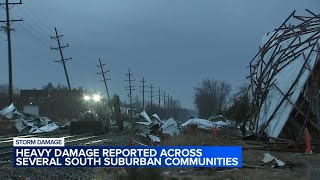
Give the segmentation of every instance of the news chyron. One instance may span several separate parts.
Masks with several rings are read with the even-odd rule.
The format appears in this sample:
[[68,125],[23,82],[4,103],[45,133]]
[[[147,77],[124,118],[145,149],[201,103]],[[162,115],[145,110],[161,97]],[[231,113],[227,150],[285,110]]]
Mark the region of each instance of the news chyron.
[[64,138],[14,138],[14,148],[13,165],[16,167],[166,167],[205,167],[228,168],[237,168],[242,167],[242,147],[238,146],[65,146]]

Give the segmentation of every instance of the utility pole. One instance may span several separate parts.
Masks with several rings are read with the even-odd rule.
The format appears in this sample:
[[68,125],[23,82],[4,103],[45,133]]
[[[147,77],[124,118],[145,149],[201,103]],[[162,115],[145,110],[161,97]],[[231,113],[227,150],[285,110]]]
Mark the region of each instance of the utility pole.
[[164,90],[163,95],[163,105],[165,111],[166,101],[166,94]]
[[67,42],[67,45],[63,46],[61,46],[60,39],[64,36],[62,35],[58,35],[57,29],[55,27],[55,35],[53,38],[51,35],[51,39],[53,39],[57,41],[58,45],[59,46],[55,48],[51,47],[51,50],[59,50],[61,58],[62,59],[54,62],[58,62],[63,64],[63,66],[66,78],[68,84],[68,88],[70,92],[71,91],[71,87],[69,79],[68,74],[65,63],[65,61],[70,60],[73,58],[69,58],[65,59],[63,55],[63,49],[70,46],[69,45]]
[[153,91],[154,88],[152,84],[151,83],[150,89],[150,93],[151,103],[150,101],[151,105],[151,110],[153,107],[153,100],[154,94],[153,96],[154,89]]
[[168,112],[166,110],[166,93],[167,92],[163,91],[163,106],[164,114],[167,118],[168,115]]
[[104,82],[104,83],[106,90],[108,98],[109,101],[110,99],[109,91],[108,89],[107,82],[105,81],[110,80],[112,79],[108,78],[105,77],[106,73],[107,73],[109,72],[109,68],[106,72],[104,69],[105,64],[102,64],[100,57],[99,59],[99,65],[98,63],[97,67],[100,67],[101,71],[102,72],[97,72],[98,75],[102,75],[103,78],[104,79],[99,82]]
[[145,82],[144,76],[142,81],[140,81],[142,84],[142,86],[138,86],[142,88],[142,91],[139,92],[142,92],[142,96],[143,110],[145,110],[145,91],[146,93],[145,88],[147,87],[149,87],[145,85],[146,81]]
[[129,91],[130,105],[130,113],[131,117],[133,117],[133,113],[132,98],[132,91],[134,91],[134,86],[132,86],[132,82],[136,80],[132,79],[132,75],[133,75],[130,70],[129,68],[128,73],[129,74],[125,74],[129,77],[128,78],[126,81],[128,82],[128,86],[126,87],[127,88],[125,89]]
[[158,92],[158,105],[160,109],[161,107],[161,93],[160,86],[157,92]]
[[2,21],[0,21],[1,22],[6,24],[6,26],[2,26],[1,29],[2,29],[7,33],[8,57],[9,76],[9,87],[8,91],[9,97],[9,103],[10,105],[13,101],[13,83],[12,70],[13,72],[12,63],[12,55],[11,36],[11,31],[13,31],[15,30],[11,28],[11,22],[23,21],[22,19],[18,20],[10,19],[10,9],[14,6],[20,4],[22,4],[21,0],[19,1],[21,2],[13,3],[9,3],[9,0],[5,0],[7,1],[4,3],[0,3],[0,4],[6,11],[6,20]]
[[167,108],[169,111],[170,107],[170,96],[168,92],[167,96],[168,100],[167,98]]

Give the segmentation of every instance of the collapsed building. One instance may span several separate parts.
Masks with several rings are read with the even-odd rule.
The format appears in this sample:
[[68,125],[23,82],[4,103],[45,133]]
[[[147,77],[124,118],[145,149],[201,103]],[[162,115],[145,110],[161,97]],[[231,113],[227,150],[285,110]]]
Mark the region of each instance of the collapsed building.
[[250,131],[256,134],[274,138],[283,138],[297,141],[302,139],[307,129],[313,139],[319,139],[320,125],[319,127],[320,117],[320,52],[320,16],[306,9],[306,15],[296,15],[294,10],[289,16],[280,26],[272,32],[267,33],[262,39],[262,45],[259,49],[259,51],[250,63],[250,75],[249,77],[251,85],[249,90],[251,97],[251,113],[252,117],[248,127]]
[[[199,131],[206,132],[212,132],[216,130],[216,128],[223,128],[235,126],[235,122],[227,119],[221,115],[211,118],[211,121],[206,119],[192,118],[185,120],[182,124],[178,125],[177,121],[173,118],[165,119],[161,119],[157,114],[153,114],[150,118],[146,111],[142,111],[144,112],[139,113],[139,121],[135,122],[131,127],[130,130],[132,134],[132,138],[138,138],[142,141],[146,143],[157,144],[162,143],[162,140],[186,133],[195,132],[199,129]],[[137,141],[133,141],[140,145],[145,145]]]
[[161,143],[161,139],[165,136],[173,137],[174,136],[180,134],[180,132],[179,127],[177,123],[173,118],[169,118],[168,120],[160,119],[160,118],[157,114],[153,114],[150,118],[146,111],[142,111],[139,115],[141,121],[135,122],[130,129],[133,135],[133,137],[138,136],[143,137],[145,141],[145,139],[150,139],[152,143]]
[[[37,133],[41,133],[54,131],[59,129],[59,127],[57,124],[46,117],[41,117],[31,114],[24,113],[22,112],[18,112],[14,104],[11,104],[0,111],[0,119],[2,119],[0,122],[0,130],[2,131],[9,130],[6,128],[12,128],[13,126],[16,128],[17,132],[22,134]],[[9,123],[12,126],[8,126]],[[8,125],[6,126],[3,125]],[[10,131],[13,132],[15,131]]]

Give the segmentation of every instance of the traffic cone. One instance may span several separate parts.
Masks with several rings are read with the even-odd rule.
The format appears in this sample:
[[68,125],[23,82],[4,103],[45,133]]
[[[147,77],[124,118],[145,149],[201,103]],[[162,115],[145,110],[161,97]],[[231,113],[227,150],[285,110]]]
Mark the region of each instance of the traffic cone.
[[304,153],[308,154],[312,154],[311,144],[311,140],[310,135],[308,131],[308,130],[307,128],[305,137],[306,145],[306,152]]

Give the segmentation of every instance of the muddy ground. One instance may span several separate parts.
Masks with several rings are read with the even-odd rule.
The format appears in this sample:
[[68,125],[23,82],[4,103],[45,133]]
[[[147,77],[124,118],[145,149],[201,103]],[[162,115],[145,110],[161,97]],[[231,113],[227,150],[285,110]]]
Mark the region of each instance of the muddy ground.
[[[13,168],[11,164],[0,165],[0,179],[15,179],[19,180],[54,179],[60,180],[65,179],[142,179],[150,179],[154,180],[159,179],[172,179],[176,180],[195,179],[227,179],[231,180],[235,179],[257,179],[261,180],[270,179],[299,179],[303,180],[308,179],[319,179],[320,175],[320,154],[307,155],[303,153],[275,152],[264,150],[255,150],[256,145],[249,145],[238,137],[234,137],[230,134],[222,133],[215,136],[211,133],[198,132],[179,135],[173,138],[165,138],[161,145],[202,145],[206,146],[211,145],[239,145],[243,147],[243,167],[238,169],[191,168],[187,169],[183,168],[165,169],[135,169],[113,168]],[[276,168],[271,168],[272,164],[263,164],[262,160],[265,153],[269,153],[279,159],[285,162],[287,166]],[[115,137],[108,141],[100,142],[96,145],[128,145],[129,134]]]

